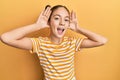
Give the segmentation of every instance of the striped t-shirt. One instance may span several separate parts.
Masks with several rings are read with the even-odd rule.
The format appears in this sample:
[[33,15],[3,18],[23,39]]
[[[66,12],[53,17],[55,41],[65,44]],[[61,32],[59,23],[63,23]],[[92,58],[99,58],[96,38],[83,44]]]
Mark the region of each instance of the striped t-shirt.
[[60,45],[52,43],[50,39],[47,37],[39,37],[37,38],[31,38],[33,46],[32,51],[31,49],[31,53],[37,53],[38,56],[40,60],[40,64],[42,67],[44,72],[45,78],[45,80],[77,80],[75,79],[74,64],[74,56],[75,52],[80,50],[80,46],[83,39],[84,38],[76,38],[64,37],[62,43],[58,44]]

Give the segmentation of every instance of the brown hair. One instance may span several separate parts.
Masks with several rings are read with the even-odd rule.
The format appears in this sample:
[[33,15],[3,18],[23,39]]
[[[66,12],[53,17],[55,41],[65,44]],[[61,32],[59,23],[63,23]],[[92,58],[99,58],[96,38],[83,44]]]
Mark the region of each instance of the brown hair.
[[[52,7],[51,10],[52,11],[48,20],[49,23],[51,16],[54,11],[60,7],[62,7],[66,9],[69,14],[70,12],[66,6],[60,5],[56,5]],[[47,9],[45,8],[50,7],[52,6],[48,5],[44,8]]]

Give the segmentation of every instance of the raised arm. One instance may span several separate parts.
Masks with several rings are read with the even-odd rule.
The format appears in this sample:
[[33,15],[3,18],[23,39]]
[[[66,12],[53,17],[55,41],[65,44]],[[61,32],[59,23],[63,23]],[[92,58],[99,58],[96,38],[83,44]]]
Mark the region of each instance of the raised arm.
[[88,38],[86,38],[84,39],[81,45],[81,48],[90,48],[104,45],[107,41],[107,39],[101,35],[98,34],[83,28],[80,28],[80,26],[77,30],[78,33],[82,34]]
[[83,48],[90,48],[99,46],[104,45],[107,41],[107,39],[101,35],[88,30],[83,28],[79,27],[76,16],[75,12],[72,11],[71,13],[70,20],[70,29],[72,29],[72,30],[77,32],[87,37],[87,38],[84,39],[80,47]]
[[32,49],[32,43],[30,39],[30,38],[24,36],[26,35],[33,32],[40,30],[40,29],[48,27],[48,23],[47,25],[48,19],[51,13],[50,8],[51,7],[47,7],[44,11],[42,11],[36,23],[29,25],[19,28],[3,33],[0,37],[0,40],[4,43],[11,46],[22,49],[27,49],[28,50]]

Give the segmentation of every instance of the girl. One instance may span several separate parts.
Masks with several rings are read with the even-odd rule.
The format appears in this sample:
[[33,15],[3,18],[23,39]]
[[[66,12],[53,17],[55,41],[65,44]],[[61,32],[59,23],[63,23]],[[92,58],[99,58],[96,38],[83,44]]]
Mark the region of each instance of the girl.
[[[83,48],[90,48],[99,46],[104,45],[107,41],[108,40],[104,37],[100,35],[85,29],[78,25],[78,23],[76,15],[74,11],[70,12],[69,11],[65,6],[61,5],[57,5],[51,8],[51,6],[47,5],[49,6],[46,6],[45,10],[42,11],[36,23],[19,28],[5,33],[0,36],[2,42],[3,42],[8,45],[18,48],[23,49],[30,50],[31,53],[36,53],[38,56],[40,60],[40,63],[43,69],[45,76],[45,80],[76,80],[74,70],[74,56],[75,52],[79,51]],[[25,35],[39,30],[48,27],[50,28],[50,33],[49,37],[45,37],[31,38],[25,37]],[[65,37],[64,35],[67,29],[70,29],[76,32],[85,36],[87,37],[83,39],[84,38]]]

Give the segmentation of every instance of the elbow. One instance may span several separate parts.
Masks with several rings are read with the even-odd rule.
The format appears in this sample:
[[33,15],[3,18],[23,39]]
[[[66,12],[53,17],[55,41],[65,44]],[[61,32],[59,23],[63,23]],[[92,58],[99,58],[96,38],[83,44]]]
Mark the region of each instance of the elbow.
[[0,40],[5,43],[7,42],[6,35],[7,34],[3,34],[0,36]]
[[107,40],[109,39],[105,38],[99,42],[101,44],[99,45],[104,45],[109,41]]
[[10,37],[6,34],[5,33],[0,36],[0,40],[4,43],[9,43],[10,41]]
[[103,44],[105,44],[109,41],[108,40],[106,37],[103,41]]

